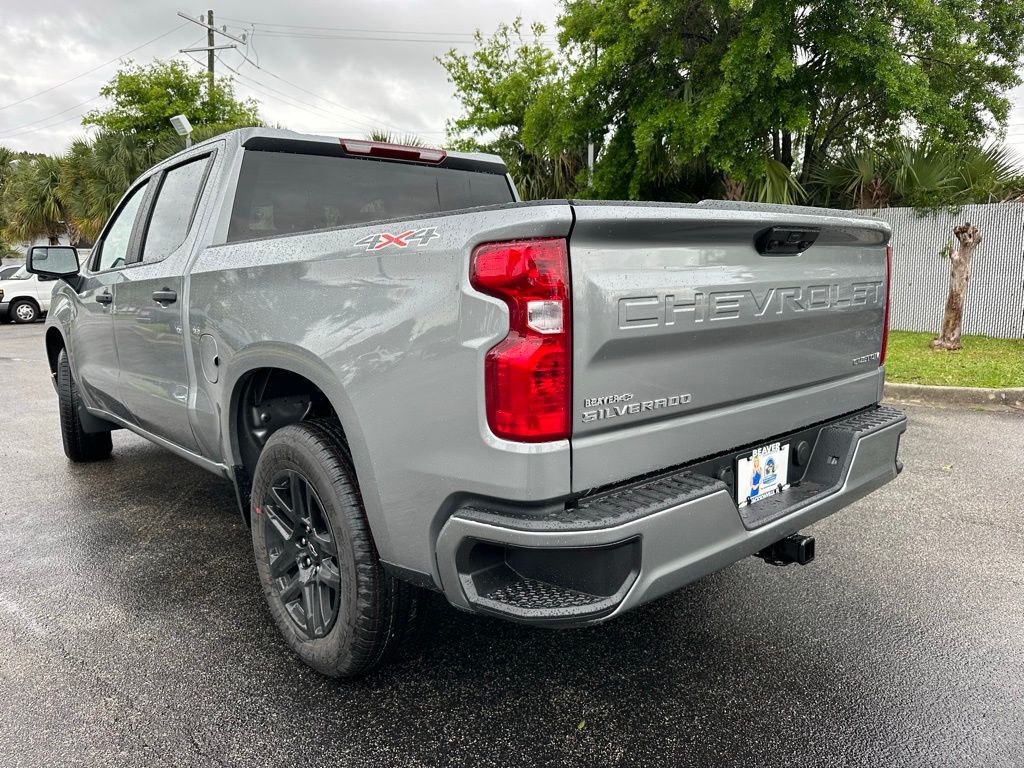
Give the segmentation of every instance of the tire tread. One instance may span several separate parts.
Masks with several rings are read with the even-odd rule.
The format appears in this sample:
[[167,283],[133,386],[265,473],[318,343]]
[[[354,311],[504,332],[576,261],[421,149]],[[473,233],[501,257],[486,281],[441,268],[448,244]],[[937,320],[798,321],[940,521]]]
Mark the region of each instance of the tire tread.
[[[414,586],[394,578],[382,567],[369,527],[346,440],[340,423],[332,419],[315,419],[283,427],[272,435],[257,466],[254,479],[253,506],[261,499],[257,489],[272,474],[262,459],[273,446],[301,443],[328,476],[335,499],[335,507],[348,536],[356,574],[355,615],[338,618],[348,621],[349,643],[327,643],[339,628],[333,628],[326,638],[312,642],[304,641],[282,621],[289,621],[272,609],[279,626],[292,647],[305,661],[319,671],[333,677],[353,678],[365,675],[389,659],[409,636],[419,614],[419,597]],[[257,534],[254,514],[254,543]]]
[[66,456],[75,463],[98,461],[108,458],[112,451],[112,440],[110,431],[88,434],[82,429],[79,413],[80,400],[75,382],[71,370],[66,350],[62,348],[58,355],[57,368],[57,384],[62,441]]

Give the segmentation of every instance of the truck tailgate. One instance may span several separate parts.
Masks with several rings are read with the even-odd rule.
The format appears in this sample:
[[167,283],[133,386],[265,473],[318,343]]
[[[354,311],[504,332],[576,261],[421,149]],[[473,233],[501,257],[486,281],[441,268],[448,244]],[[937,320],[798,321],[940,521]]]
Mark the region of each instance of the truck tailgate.
[[[829,211],[727,203],[684,205],[573,203],[575,221],[569,242],[573,308],[573,407],[572,454],[574,491],[588,489],[750,444],[875,403],[880,399],[883,374],[879,364],[885,310],[887,225],[877,221],[833,216]],[[763,253],[757,239],[774,227],[810,233],[815,242],[800,254]]]

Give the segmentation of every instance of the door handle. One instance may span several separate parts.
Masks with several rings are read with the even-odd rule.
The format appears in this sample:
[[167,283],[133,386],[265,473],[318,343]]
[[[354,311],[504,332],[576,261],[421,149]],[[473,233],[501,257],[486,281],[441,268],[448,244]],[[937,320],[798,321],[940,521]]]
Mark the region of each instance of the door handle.
[[96,302],[102,304],[112,304],[112,295],[109,291],[103,293],[97,294],[95,298]]
[[177,294],[174,290],[165,289],[152,292],[152,298],[159,303],[163,304],[166,303],[174,303],[177,299]]

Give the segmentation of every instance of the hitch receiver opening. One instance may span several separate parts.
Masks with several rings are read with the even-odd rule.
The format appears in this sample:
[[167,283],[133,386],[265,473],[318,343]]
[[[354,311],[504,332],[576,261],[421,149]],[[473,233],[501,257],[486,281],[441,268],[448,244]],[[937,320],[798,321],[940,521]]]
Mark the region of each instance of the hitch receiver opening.
[[783,566],[794,563],[805,565],[811,562],[815,556],[815,537],[799,534],[793,534],[757,552],[755,555],[771,565]]

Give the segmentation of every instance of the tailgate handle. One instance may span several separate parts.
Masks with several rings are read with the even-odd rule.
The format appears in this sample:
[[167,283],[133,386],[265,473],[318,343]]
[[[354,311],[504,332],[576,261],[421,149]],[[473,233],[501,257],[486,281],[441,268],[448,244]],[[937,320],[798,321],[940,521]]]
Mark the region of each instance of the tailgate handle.
[[784,256],[797,255],[809,249],[816,241],[820,233],[819,229],[810,228],[774,227],[760,233],[755,241],[758,252],[762,255],[769,256]]

